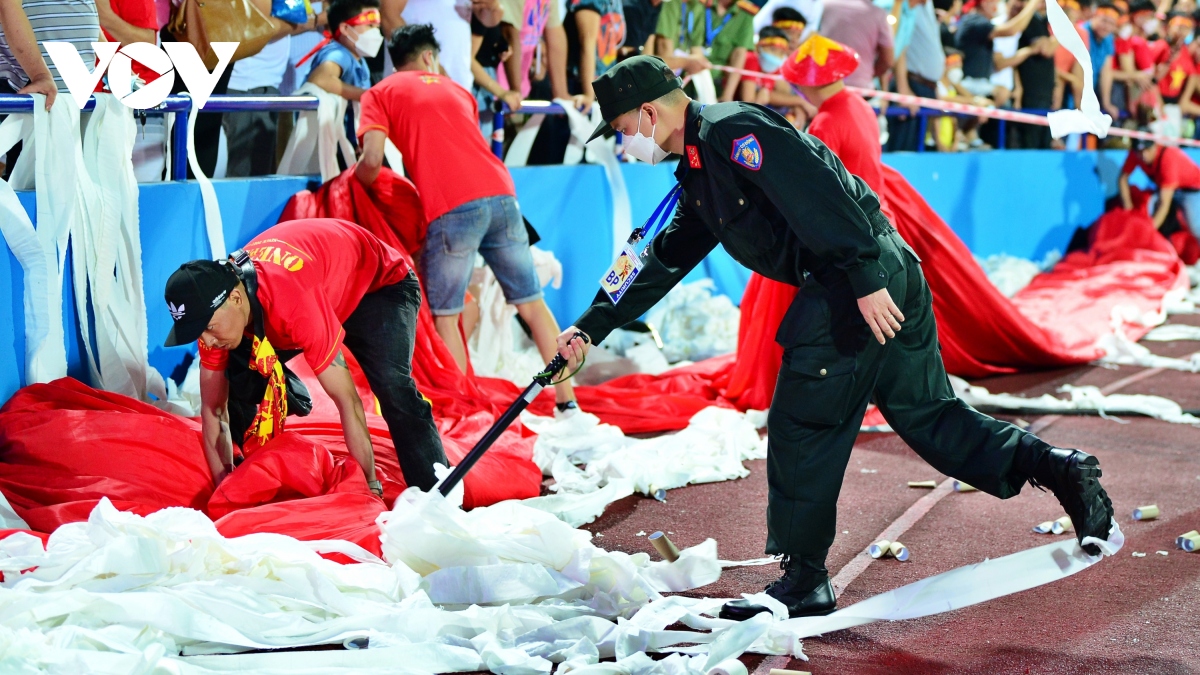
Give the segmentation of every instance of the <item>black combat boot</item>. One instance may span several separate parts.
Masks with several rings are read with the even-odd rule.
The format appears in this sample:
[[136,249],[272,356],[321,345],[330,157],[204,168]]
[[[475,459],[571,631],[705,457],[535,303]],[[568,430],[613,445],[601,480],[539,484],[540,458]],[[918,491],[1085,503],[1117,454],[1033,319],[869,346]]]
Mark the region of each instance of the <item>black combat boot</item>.
[[[778,600],[787,607],[790,617],[815,616],[827,615],[836,609],[836,598],[824,562],[825,556],[805,558],[785,556],[780,564],[784,572],[781,578],[767,586],[766,593]],[[746,620],[762,612],[770,612],[769,608],[743,598],[725,603],[720,613],[720,618],[736,620]]]
[[[1017,468],[1028,476],[1030,484],[1040,489],[1050,489],[1071,519],[1079,543],[1089,536],[1104,540],[1108,539],[1110,524],[1114,513],[1111,501],[1099,481],[1102,474],[1097,458],[1079,450],[1055,448],[1041,444],[1045,447],[1027,447],[1024,452],[1019,452],[1015,462]],[[1092,556],[1101,554],[1099,548],[1092,543],[1082,547]]]

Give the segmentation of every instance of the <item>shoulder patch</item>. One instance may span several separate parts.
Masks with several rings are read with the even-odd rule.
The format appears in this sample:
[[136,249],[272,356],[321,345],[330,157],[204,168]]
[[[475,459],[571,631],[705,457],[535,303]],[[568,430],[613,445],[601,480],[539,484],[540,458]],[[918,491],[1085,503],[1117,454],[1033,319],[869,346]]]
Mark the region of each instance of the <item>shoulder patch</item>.
[[697,146],[693,145],[686,145],[686,153],[689,167],[693,169],[702,169],[702,164],[699,152]]
[[731,158],[734,162],[752,170],[759,170],[762,164],[763,156],[761,147],[756,137],[752,134],[734,140],[732,149]]

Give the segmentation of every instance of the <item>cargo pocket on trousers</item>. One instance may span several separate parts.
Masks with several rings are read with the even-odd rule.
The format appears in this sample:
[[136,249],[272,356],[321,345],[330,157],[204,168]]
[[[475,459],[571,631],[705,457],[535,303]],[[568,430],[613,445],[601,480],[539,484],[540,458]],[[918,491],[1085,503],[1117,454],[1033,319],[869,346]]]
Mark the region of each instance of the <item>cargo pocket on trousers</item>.
[[850,400],[855,378],[856,356],[840,354],[834,346],[813,345],[809,346],[798,346],[785,353],[783,366],[775,395],[775,405],[784,405],[786,414],[806,422],[817,424],[835,426],[843,423],[849,415]]

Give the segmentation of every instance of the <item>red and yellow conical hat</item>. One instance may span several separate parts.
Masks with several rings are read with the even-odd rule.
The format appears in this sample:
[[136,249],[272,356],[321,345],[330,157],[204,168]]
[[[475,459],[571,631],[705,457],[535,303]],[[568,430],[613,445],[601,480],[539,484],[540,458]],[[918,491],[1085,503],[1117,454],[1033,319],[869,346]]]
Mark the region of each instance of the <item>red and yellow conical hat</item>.
[[781,70],[781,74],[788,82],[800,86],[825,86],[843,78],[852,73],[859,66],[859,57],[853,49],[818,34],[813,34],[786,60]]

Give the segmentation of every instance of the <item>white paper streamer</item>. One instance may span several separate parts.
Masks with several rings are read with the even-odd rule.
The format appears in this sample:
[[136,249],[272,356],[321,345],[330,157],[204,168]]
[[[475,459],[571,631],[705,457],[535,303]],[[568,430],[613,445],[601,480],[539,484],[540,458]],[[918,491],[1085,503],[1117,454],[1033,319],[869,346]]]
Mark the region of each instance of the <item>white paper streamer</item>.
[[675,286],[646,314],[646,322],[657,330],[663,343],[663,354],[669,362],[674,363],[684,360],[698,361],[736,351],[740,311],[727,296],[717,293],[713,279],[704,279]]
[[[461,672],[485,669],[504,675],[545,675],[559,662],[559,672],[706,675],[747,651],[803,657],[800,640],[806,636],[875,621],[918,617],[966,606],[1063,578],[1097,562],[1069,540],[951,571],[878,596],[823,618],[786,620],[781,606],[757,595],[774,610],[741,623],[715,618],[724,600],[661,595],[710,583],[720,574],[713,540],[685,550],[676,563],[650,562],[648,555],[605,551],[591,544],[591,536],[518,501],[463,512],[437,494],[410,489],[379,519],[387,565],[372,562],[342,565],[318,557],[314,549],[344,548],[331,542],[307,543],[271,533],[224,539],[202,513],[182,508],[165,509],[145,517],[119,511],[103,499],[86,522],[63,525],[52,536],[45,552],[37,538],[21,534],[0,541],[0,569],[5,575],[0,601],[0,662],[13,669],[46,669],[72,663],[76,672],[230,672],[235,670],[262,672],[397,672],[398,647],[404,649],[400,672]],[[243,650],[348,643],[361,649],[348,652],[281,652],[179,659],[178,654],[200,655]],[[1100,542],[1108,555],[1118,551],[1123,539],[1114,521],[1109,542]],[[680,651],[659,661],[648,658],[649,651]],[[442,608],[430,601],[440,594],[450,603]],[[678,622],[688,630],[668,630]]]
[[[802,638],[883,620],[891,621],[922,617],[958,609],[1053,582],[1081,571],[1103,559],[1086,554],[1076,541],[1072,539],[1007,555],[1000,558],[958,568],[873,597],[824,617],[814,617],[790,619],[771,626],[771,637],[776,640],[781,637]],[[1124,537],[1117,523],[1112,520],[1108,542],[1085,537],[1085,543],[1095,543],[1101,547],[1103,556],[1113,555],[1124,545]]]
[[718,98],[714,79],[710,70],[703,70],[691,76],[691,81],[695,89],[697,96],[696,100],[703,105],[714,104],[718,102]]
[[585,154],[587,163],[603,165],[609,186],[613,210],[613,258],[617,256],[623,247],[633,227],[630,201],[620,164],[615,154],[615,138],[598,137],[589,144],[587,140],[603,118],[599,104],[594,102],[587,116],[575,109],[573,102],[558,98],[554,102],[560,105],[566,114],[571,129],[571,139],[564,158],[564,164],[579,163],[585,147],[591,150]]
[[224,236],[222,218],[216,194],[211,181],[199,165],[195,149],[195,127],[200,109],[193,99],[191,110],[188,118],[187,141],[188,162],[200,189],[205,219],[205,224],[210,246],[210,253],[213,259],[224,259],[228,254]]
[[133,170],[132,155],[137,131],[131,110],[110,94],[95,94],[96,106],[88,122],[76,176],[81,208],[74,225],[72,246],[76,283],[76,306],[80,317],[91,315],[94,319],[94,339],[84,341],[94,386],[145,401],[166,399],[166,388],[162,376],[148,364],[148,333],[142,271],[138,206],[138,184]]
[[[277,173],[283,175],[320,175],[323,183],[341,174],[337,159],[339,148],[348,166],[357,160],[346,134],[344,120],[349,103],[345,98],[326,91],[308,81],[294,94],[314,96],[319,100],[317,111],[306,110],[299,113],[294,131],[282,156]],[[396,171],[402,173],[390,156],[385,154]]]
[[1095,411],[1103,415],[1138,414],[1173,423],[1188,424],[1200,424],[1200,419],[1183,411],[1180,405],[1166,398],[1151,395],[1103,394],[1098,387],[1065,385],[1058,390],[1069,395],[1068,399],[1060,399],[1048,394],[1033,399],[1009,394],[992,394],[986,388],[970,385],[960,378],[949,376],[958,398],[975,407],[990,406],[1013,410],[1037,411],[1047,413],[1078,411]]
[[1186,358],[1178,358],[1155,355],[1146,347],[1130,340],[1121,332],[1115,332],[1105,336],[1097,343],[1104,351],[1106,355],[1097,361],[1102,364],[1134,366],[1153,368],[1162,368],[1190,372],[1200,372],[1200,353],[1194,354]]
[[1196,326],[1184,324],[1170,324],[1157,327],[1141,339],[1145,341],[1157,341],[1161,342],[1180,341],[1189,341],[1200,340],[1200,326]]
[[1072,133],[1090,133],[1102,138],[1107,135],[1113,119],[1101,110],[1094,88],[1093,69],[1089,52],[1068,16],[1055,0],[1049,0],[1044,3],[1052,32],[1061,45],[1072,54],[1082,67],[1084,83],[1083,96],[1078,110],[1067,109],[1049,112],[1047,118],[1053,138],[1060,138]]
[[510,144],[504,159],[505,165],[509,167],[522,167],[527,165],[528,157],[541,126],[546,118],[546,114],[534,114],[529,116],[525,123]]
[[766,442],[743,414],[731,409],[710,407],[696,414],[680,432],[647,439],[628,438],[617,427],[601,423],[594,415],[584,412],[559,420],[523,413],[522,421],[538,435],[534,448],[534,459],[545,475],[554,476],[557,495],[526,500],[527,505],[550,511],[574,526],[589,522],[599,515],[607,504],[636,492],[648,495],[686,485],[736,479],[750,475],[742,461],[766,457]]
[[[66,351],[62,315],[62,264],[65,258],[66,241],[59,241],[54,227],[48,224],[35,230],[31,220],[8,183],[0,178],[0,229],[9,247],[23,268],[26,354],[25,359],[25,383],[48,382],[66,375]],[[15,114],[7,117],[0,125],[0,153],[5,153],[19,141],[27,141],[23,155],[33,155],[33,115]],[[44,109],[44,96],[34,94],[34,109]]]

